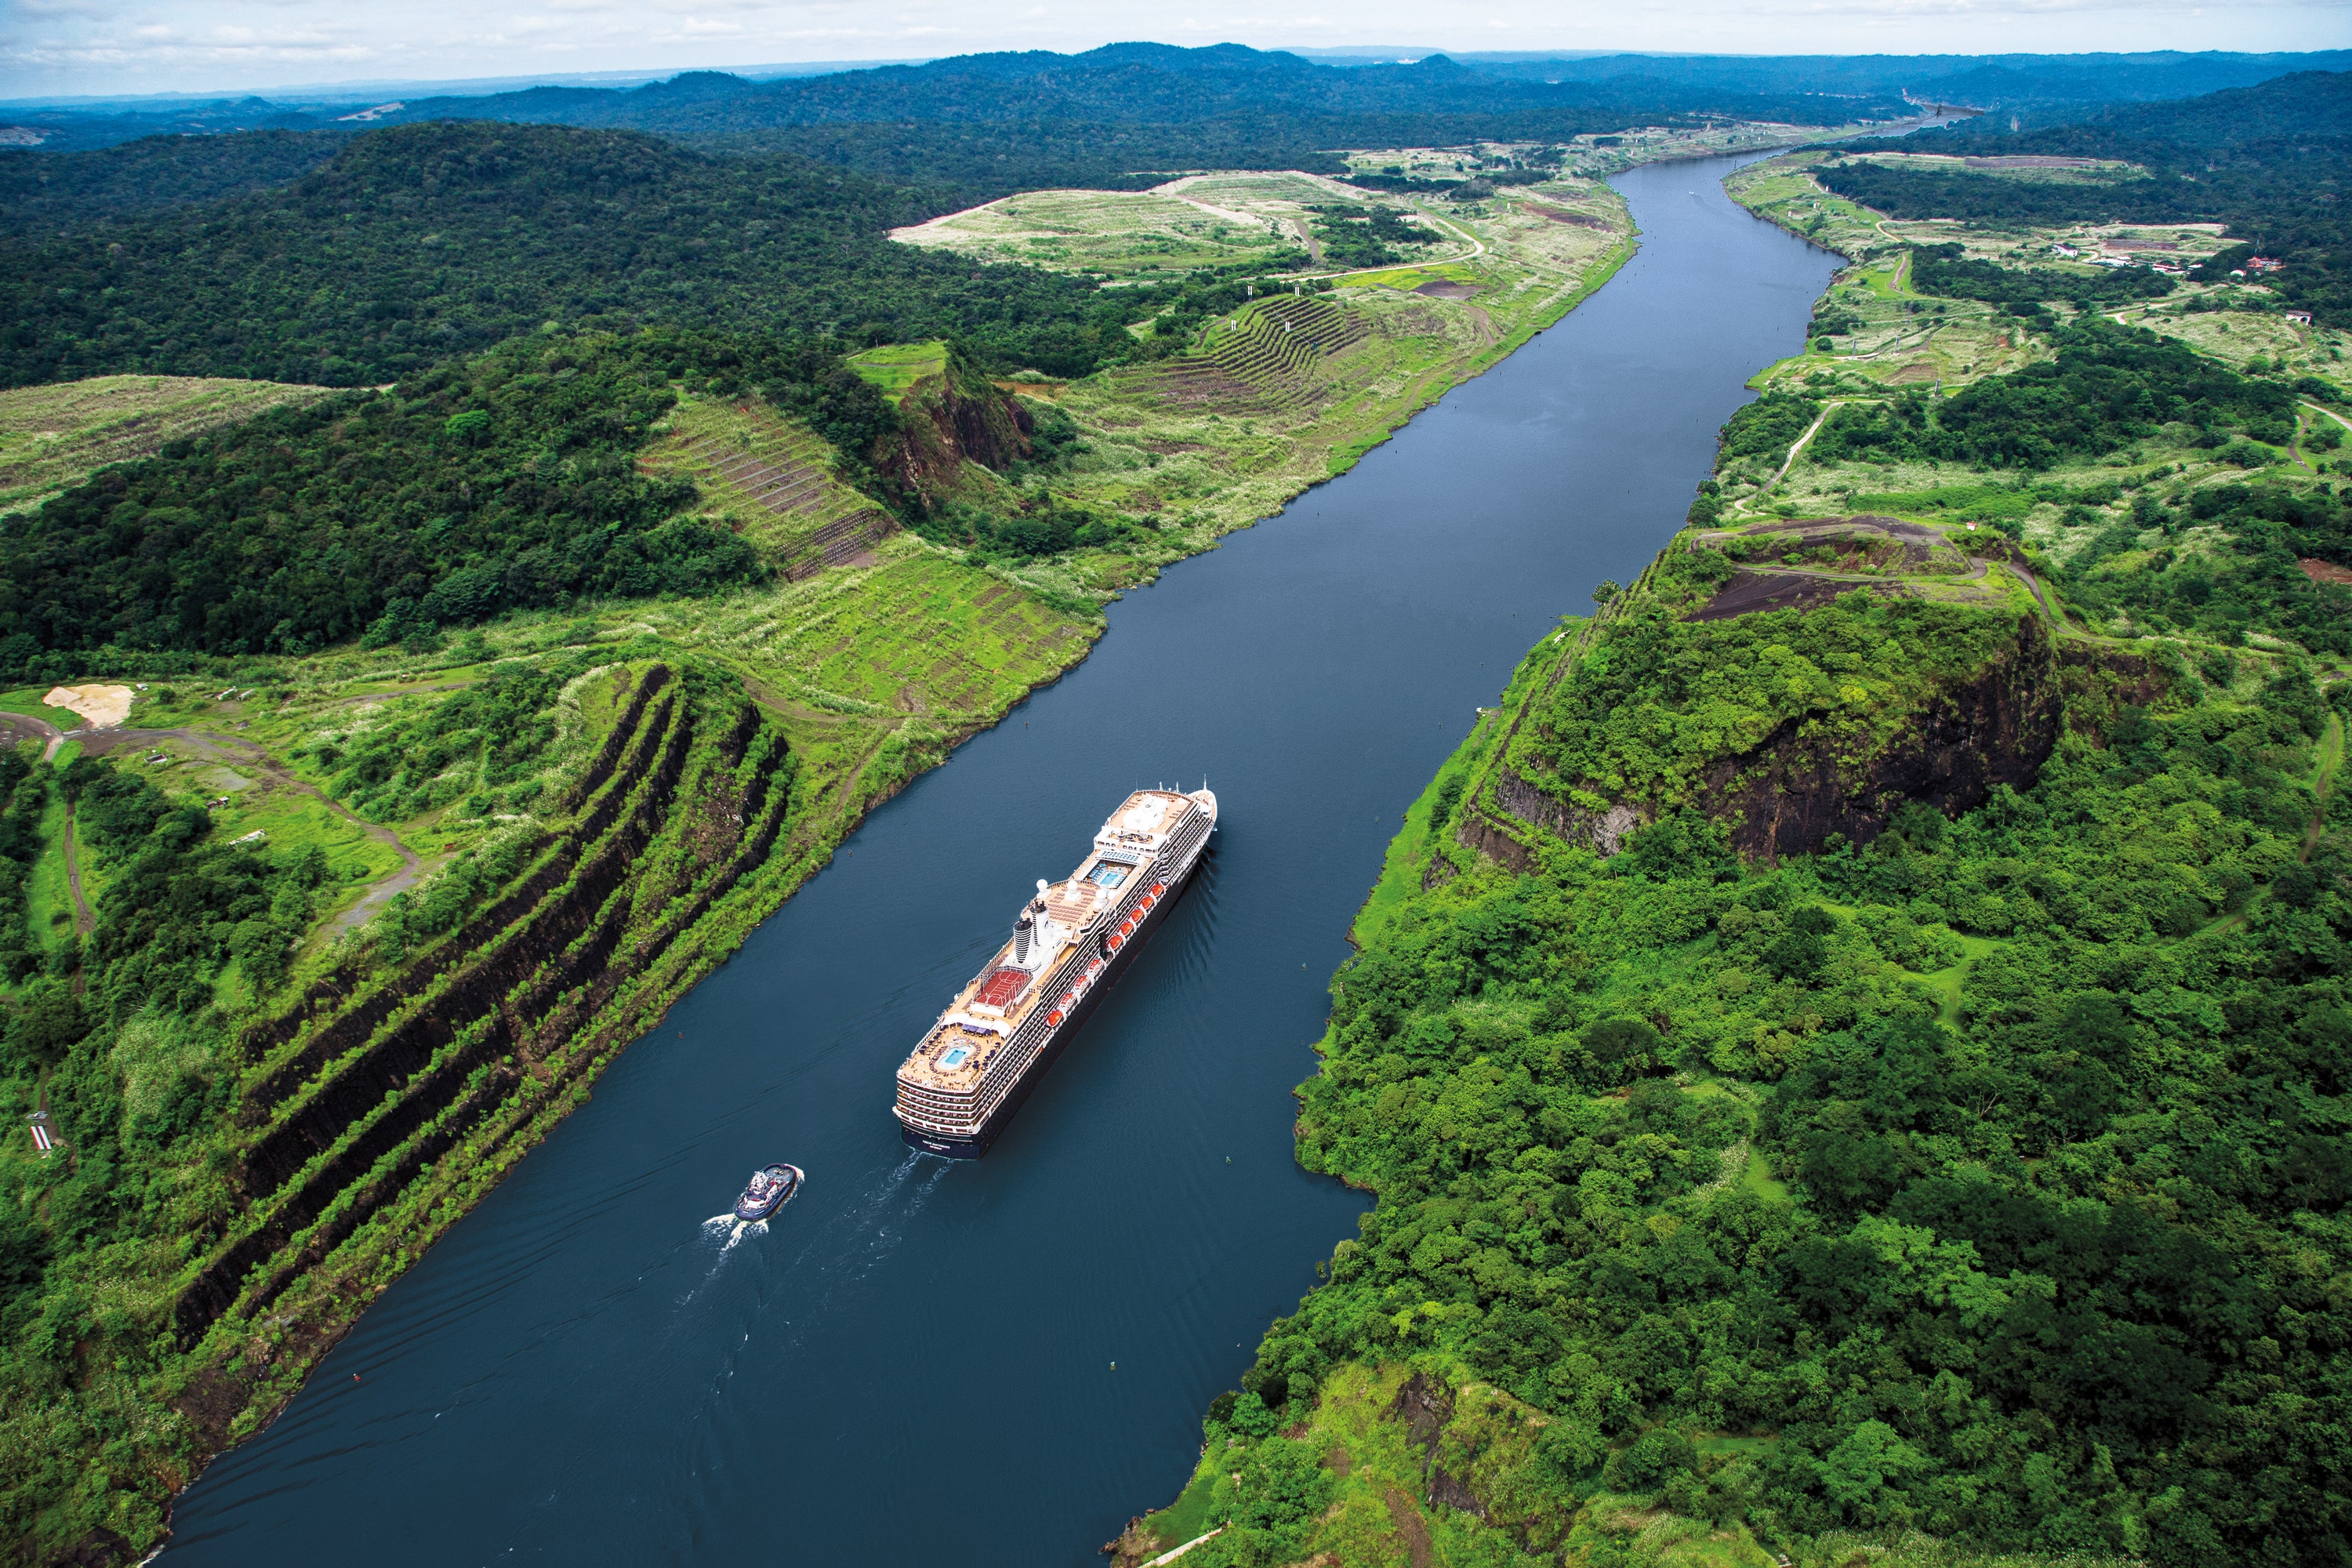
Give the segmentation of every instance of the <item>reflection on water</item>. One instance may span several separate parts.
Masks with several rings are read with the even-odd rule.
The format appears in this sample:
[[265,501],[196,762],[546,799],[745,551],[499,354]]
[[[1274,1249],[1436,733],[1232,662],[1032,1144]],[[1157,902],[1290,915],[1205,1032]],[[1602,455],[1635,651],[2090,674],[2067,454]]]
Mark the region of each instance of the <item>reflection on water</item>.
[[[1748,374],[1795,349],[1832,261],[1729,205],[1716,162],[1639,170],[1620,178],[1645,234],[1642,253],[1569,320],[1424,414],[1355,470],[1111,607],[1109,633],[1084,665],[876,813],[855,844],[604,1075],[593,1098],[373,1307],[275,1426],[215,1464],[182,1501],[170,1563],[484,1562],[1080,1564],[1133,1513],[1173,1496],[1195,1458],[1200,1411],[1237,1377],[1269,1317],[1292,1306],[1365,1202],[1291,1160],[1292,1088],[1310,1071],[1345,934],[1402,813],[1532,642],[1603,576],[1630,581],[1678,523]],[[895,1065],[1001,935],[1035,878],[1066,867],[1113,804],[1172,770],[1213,780],[1224,821],[1210,861],[984,1162],[952,1163],[909,1154],[889,1111]],[[743,1169],[782,1159],[808,1170],[812,1187],[755,1232],[717,1234],[690,1220],[737,1193]]]

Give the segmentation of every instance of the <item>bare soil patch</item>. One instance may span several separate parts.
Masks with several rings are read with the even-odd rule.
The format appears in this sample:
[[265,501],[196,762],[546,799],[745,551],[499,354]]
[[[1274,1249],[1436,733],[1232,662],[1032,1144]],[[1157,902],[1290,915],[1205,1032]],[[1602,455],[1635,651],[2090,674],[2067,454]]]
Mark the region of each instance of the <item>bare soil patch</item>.
[[1742,570],[1704,606],[1688,618],[1696,621],[1718,620],[1769,611],[1811,608],[1828,603],[1860,585],[1888,592],[1878,584],[1862,584],[1811,576]]
[[43,700],[49,706],[66,709],[79,714],[93,727],[102,729],[118,728],[127,721],[134,694],[132,687],[121,685],[87,685],[53,688]]
[[1607,229],[1611,226],[1606,220],[1588,215],[1577,213],[1532,201],[1521,203],[1524,210],[1556,223],[1598,229]]
[[1413,1568],[1433,1568],[1434,1554],[1433,1542],[1426,1523],[1411,1500],[1393,1487],[1386,1491],[1384,1500],[1396,1531],[1407,1545]]
[[2305,574],[2312,582],[2352,585],[2352,570],[2328,562],[2311,558],[2303,558],[2298,563]]

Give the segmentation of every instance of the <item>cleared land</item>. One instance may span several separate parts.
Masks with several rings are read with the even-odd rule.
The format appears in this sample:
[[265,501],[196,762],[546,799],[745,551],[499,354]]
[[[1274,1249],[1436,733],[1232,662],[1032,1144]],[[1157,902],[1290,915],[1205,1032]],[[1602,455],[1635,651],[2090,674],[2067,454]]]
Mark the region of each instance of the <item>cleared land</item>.
[[[1921,296],[1910,285],[1906,255],[1913,246],[1958,244],[1965,258],[2090,279],[2106,269],[2094,258],[2125,259],[2187,270],[2226,247],[2218,224],[1978,226],[1948,220],[1895,221],[1825,191],[1808,171],[1829,154],[1809,150],[1751,165],[1726,181],[1727,191],[1759,215],[1855,260],[1822,300],[1822,315],[1853,324],[1832,335],[1832,342],[1768,368],[1750,384],[1790,389],[1824,374],[1885,385],[1933,384],[1950,391],[1978,377],[2016,369],[2036,356],[2031,334],[1997,305]],[[2182,280],[2166,296],[2104,309],[2111,318],[2177,337],[2237,370],[2273,370],[2352,386],[2344,332],[2289,322],[2271,306],[2269,290],[2256,284],[2199,284]],[[2038,179],[2053,173],[2043,168],[1976,170],[2008,177]],[[1886,159],[1958,165],[1961,161],[1881,153]],[[2095,173],[2106,179],[2115,173],[2103,163]]]
[[1187,177],[1142,193],[1055,190],[1018,195],[892,233],[905,244],[947,248],[989,261],[1011,261],[1118,279],[1185,273],[1201,267],[1252,266],[1276,270],[1303,263],[1309,254],[1309,206],[1337,201],[1376,203],[1380,198],[1331,181],[1300,174],[1234,174]]
[[790,578],[802,579],[827,567],[859,560],[871,546],[898,529],[896,520],[836,476],[835,453],[818,436],[756,402],[699,397],[684,402],[669,419],[665,436],[638,458],[644,470],[691,479],[704,498],[695,515],[709,517],[753,543]]
[[[1210,321],[1171,358],[1023,394],[1076,422],[1080,438],[1047,482],[1067,500],[1142,522],[1149,531],[1118,552],[1084,552],[1020,566],[1016,576],[1052,594],[1090,596],[1130,584],[1229,531],[1276,512],[1300,489],[1339,472],[1443,392],[1502,357],[1601,284],[1630,251],[1630,223],[1622,201],[1605,184],[1566,178],[1470,204],[1372,195],[1330,181],[1292,174],[1189,176],[1140,198],[1121,193],[1053,193],[1069,223],[1091,225],[1105,255],[1126,235],[1141,247],[1156,230],[1125,227],[1191,200],[1237,212],[1307,214],[1307,206],[1342,199],[1410,214],[1433,235],[1424,260],[1329,274],[1332,289],[1272,278],[1253,299]],[[919,242],[987,252],[994,240],[929,225]],[[1015,505],[1020,498],[1008,485],[991,504]]]
[[254,416],[268,408],[331,395],[334,389],[218,378],[116,375],[52,385],[0,391],[0,513],[29,509],[109,465],[152,456],[170,440]]

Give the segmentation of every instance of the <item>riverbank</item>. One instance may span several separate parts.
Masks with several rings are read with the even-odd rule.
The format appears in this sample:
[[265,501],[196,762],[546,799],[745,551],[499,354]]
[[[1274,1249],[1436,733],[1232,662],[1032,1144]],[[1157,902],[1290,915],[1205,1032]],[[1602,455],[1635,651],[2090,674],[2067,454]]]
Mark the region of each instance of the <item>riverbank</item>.
[[[2332,1191],[2274,1201],[2144,1157],[2177,1126],[2215,1137],[2251,1058],[2330,1104],[2338,1086],[2252,1022],[2252,995],[2336,983],[2333,959],[2283,973],[2275,955],[2352,926],[2336,868],[2352,848],[2334,829],[2352,597],[2278,555],[2333,550],[2345,514],[2302,450],[2323,409],[2087,312],[1996,312],[1914,288],[1907,249],[1776,165],[1735,176],[1734,190],[1793,233],[1838,237],[1852,259],[1814,310],[1819,342],[1758,375],[1768,395],[1735,415],[1686,527],[1627,588],[1539,642],[1412,809],[1358,921],[1297,1128],[1300,1164],[1378,1194],[1378,1206],[1207,1417],[1205,1450],[1183,1495],[1112,1543],[1123,1565],[1223,1524],[1187,1562],[1435,1560],[1562,1552],[1650,1564],[2134,1561],[2200,1552],[2235,1561],[2322,1549],[2332,1521],[2278,1522],[2252,1496],[2293,1440],[2235,1441],[2277,1420],[2256,1386],[2213,1373],[2218,1409],[2147,1408],[2103,1426],[2095,1473],[2068,1462],[2085,1426],[2001,1348],[2027,1331],[2013,1306],[1974,1315],[1881,1287],[1888,1240],[2072,1313],[2042,1345],[2062,1360],[2105,1335],[2186,1349],[2199,1331],[2111,1287],[2149,1248],[2198,1248],[2185,1289],[2224,1276],[2284,1288],[2271,1250],[2335,1211]],[[1991,437],[2053,382],[2077,404],[2093,377],[2173,416],[2048,426],[2031,447]],[[2101,1235],[2153,1225],[2163,1237],[2097,1257],[2019,1247],[2064,1212]],[[1830,1399],[1843,1346],[1868,1342],[1867,1398]],[[2074,1359],[2066,1387],[2112,1412],[2119,1382]],[[2212,1458],[2186,1519],[2170,1510],[2188,1450]],[[1905,1394],[1944,1384],[1966,1361],[1967,1415]],[[2096,1058],[2097,1102],[2053,1107]],[[1861,1270],[1826,1298],[1831,1256]]]
[[[1197,1411],[1247,1356],[1242,1346],[1359,1212],[1354,1195],[1295,1167],[1286,1096],[1328,1011],[1321,985],[1392,825],[1537,626],[1600,576],[1633,577],[1682,508],[1751,365],[1790,352],[1822,258],[1722,203],[1691,202],[1688,164],[1622,178],[1647,235],[1612,285],[1287,510],[1107,607],[1117,637],[906,789],[598,1080],[597,1090],[384,1292],[271,1427],[215,1463],[181,1502],[174,1552],[191,1566],[257,1554],[370,1561],[375,1539],[440,1555],[478,1556],[511,1534],[516,1496],[561,1498],[530,1521],[543,1549],[572,1555],[658,1552],[686,1510],[713,1559],[782,1551],[841,1561],[910,1561],[949,1539],[1009,1566],[1083,1552],[1116,1530],[1138,1488],[1171,1493],[1198,1451]],[[1209,868],[988,1161],[949,1168],[908,1161],[887,1111],[887,1073],[1034,879],[1067,859],[1070,831],[1137,783],[1204,773],[1232,812]],[[696,1229],[757,1161],[799,1163],[811,1184],[771,1233],[727,1247]],[[943,1474],[914,1410],[986,1409],[1025,1442],[971,1453]],[[803,1431],[800,1462],[783,1477],[757,1462],[781,1410]],[[1173,1279],[1098,1312],[1104,1279]],[[814,616],[797,647],[825,654],[848,628]],[[942,1314],[990,1355],[940,1351]],[[415,1494],[440,1500],[429,1519],[394,1510]],[[871,1506],[842,1511],[824,1500],[853,1490]]]
[[[1262,385],[1248,366],[1204,397],[1132,371],[1047,390],[1083,448],[1052,482],[1065,500],[1141,518],[1183,508],[1139,548],[1084,552],[1051,566],[988,562],[901,533],[813,578],[730,595],[514,616],[435,649],[432,638],[178,676],[151,658],[130,727],[142,770],[163,788],[213,796],[215,834],[320,854],[327,887],[284,990],[266,998],[232,969],[219,984],[220,1061],[193,1079],[236,1109],[219,1134],[175,1145],[164,1202],[177,1246],[59,1260],[56,1280],[105,1295],[121,1323],[71,1388],[10,1401],[3,1424],[54,1478],[70,1453],[106,1486],[68,1494],[24,1472],[9,1485],[38,1556],[113,1541],[142,1550],[164,1530],[166,1501],[217,1452],[263,1428],[372,1300],[448,1231],[584,1098],[600,1073],[824,865],[871,810],[1081,659],[1102,631],[1101,603],[1347,468],[1423,407],[1559,320],[1622,265],[1633,246],[1621,203],[1591,187],[1592,220],[1567,226],[1510,209],[1452,219],[1486,236],[1483,257],[1450,266],[1434,294],[1417,273],[1360,279],[1318,298],[1345,329]],[[81,1202],[102,1114],[87,1086],[59,1114],[89,1127],[59,1165],[8,1145],[0,1173],[36,1202]],[[469,787],[425,759],[483,722],[542,726],[547,733]],[[425,879],[401,892],[382,879],[415,875],[305,791],[343,795],[422,861]],[[101,1456],[102,1410],[136,1412],[140,1436],[126,1453]],[[540,717],[488,711],[533,682],[562,697]],[[381,755],[390,782],[350,797],[361,756]],[[84,853],[97,904],[126,863]],[[616,680],[652,698],[597,695]]]

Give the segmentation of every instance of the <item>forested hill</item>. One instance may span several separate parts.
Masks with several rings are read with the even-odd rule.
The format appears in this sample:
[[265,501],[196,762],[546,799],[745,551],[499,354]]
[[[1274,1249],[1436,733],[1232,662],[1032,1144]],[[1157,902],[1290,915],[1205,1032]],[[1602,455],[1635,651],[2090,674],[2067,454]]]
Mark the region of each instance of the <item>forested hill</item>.
[[1193,124],[1233,116],[1281,116],[1322,121],[1475,116],[1488,136],[1558,136],[1644,117],[1704,112],[1830,124],[1907,112],[1898,94],[1882,91],[1836,97],[1780,91],[1763,84],[1736,91],[1713,84],[1664,88],[1644,79],[1573,84],[1501,78],[1436,56],[1409,64],[1340,69],[1293,56],[1227,44],[1192,50],[1155,44],[1118,44],[1076,56],[1034,52],[965,56],[913,66],[756,83],[719,73],[694,73],[630,91],[545,89],[495,97],[412,101],[408,117],[449,115],[633,126],[673,134],[703,135],[829,123],[1083,121],[1108,124]]
[[2298,70],[2352,68],[2352,51],[2336,50],[2306,54],[2154,51],[2130,54],[1929,56],[1671,56],[1626,54],[1571,58],[1462,55],[1462,61],[1497,76],[1619,88],[1636,79],[1677,93],[1880,95],[1908,93],[1916,100],[2005,107],[2018,103],[2069,105],[2079,114],[2083,104],[2179,99],[2254,84]]
[[1855,142],[1853,151],[2000,156],[2022,154],[2123,159],[2147,173],[2104,181],[2021,180],[1992,172],[1851,162],[1815,171],[1835,193],[1897,218],[1957,217],[1978,225],[2035,226],[2086,221],[2145,223],[2221,221],[2231,237],[2289,262],[2270,283],[2288,302],[2312,308],[2328,325],[2352,323],[2352,237],[2344,204],[2352,184],[2352,73],[2307,72],[2191,100],[2112,108],[2077,123],[2004,134],[1982,121],[1904,139]]
[[482,123],[431,123],[358,136],[329,163],[283,187],[137,217],[84,236],[10,234],[0,248],[0,384],[22,385],[128,370],[236,376],[339,385],[381,383],[556,320],[692,324],[726,321],[884,341],[960,335],[996,360],[1081,374],[1126,344],[1120,312],[1084,281],[1024,267],[979,268],[960,258],[890,244],[886,230],[930,211],[917,195],[783,158],[716,159],[634,132]]
[[261,130],[225,135],[159,134],[103,150],[59,153],[24,153],[0,156],[0,222],[11,233],[53,232],[108,221],[129,213],[226,198],[286,183],[327,163],[349,139],[350,131]]

